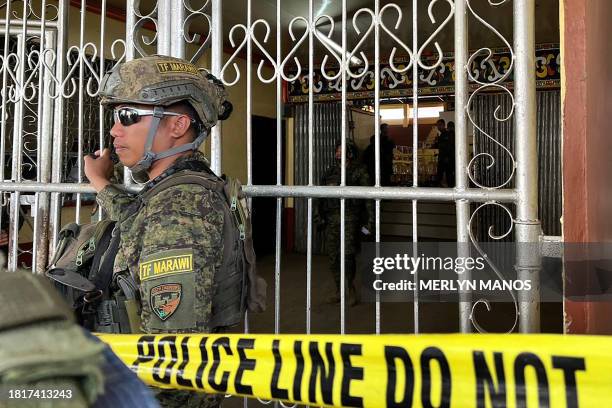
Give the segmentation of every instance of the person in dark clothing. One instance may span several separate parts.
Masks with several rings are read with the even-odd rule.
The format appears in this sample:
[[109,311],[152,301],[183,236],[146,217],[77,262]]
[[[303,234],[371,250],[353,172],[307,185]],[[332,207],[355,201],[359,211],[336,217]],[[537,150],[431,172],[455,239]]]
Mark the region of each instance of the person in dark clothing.
[[[393,154],[394,144],[388,137],[388,125],[383,123],[380,127],[380,186],[387,186],[391,184],[391,176],[393,173]],[[363,153],[363,162],[367,170],[370,177],[370,180],[375,181],[375,136],[373,135],[370,139],[370,143]]]
[[[345,284],[348,289],[349,305],[354,306],[359,303],[359,295],[354,283],[356,272],[356,256],[360,250],[360,233],[369,235],[372,230],[374,211],[371,200],[364,200],[346,199],[344,217],[345,225],[345,244],[344,248],[345,270]],[[329,299],[330,304],[340,302],[341,285],[341,236],[340,232],[341,220],[340,199],[320,199],[317,204],[314,221],[320,230],[325,231],[325,245],[329,261],[329,268],[334,278],[336,291]],[[345,168],[346,186],[366,186],[371,185],[365,166],[355,160],[358,153],[356,146],[351,142],[347,141],[346,148]],[[341,184],[341,162],[342,154],[341,145],[337,144],[334,164],[327,169],[322,178],[321,184],[328,186],[337,186]]]
[[438,147],[439,151],[438,155],[437,178],[438,185],[442,185],[443,176],[446,175],[446,183],[448,187],[454,187],[455,183],[455,159],[454,150],[455,139],[454,122],[449,122],[447,127],[440,135],[438,139]]

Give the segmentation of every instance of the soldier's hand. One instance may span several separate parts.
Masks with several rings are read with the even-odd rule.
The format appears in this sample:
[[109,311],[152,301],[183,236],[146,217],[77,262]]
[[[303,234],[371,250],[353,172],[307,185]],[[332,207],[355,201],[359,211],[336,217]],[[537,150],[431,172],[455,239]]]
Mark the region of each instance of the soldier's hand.
[[105,149],[94,153],[84,157],[84,166],[85,174],[94,188],[99,192],[111,182],[109,180],[113,172],[113,164],[111,158],[111,153],[109,149]]

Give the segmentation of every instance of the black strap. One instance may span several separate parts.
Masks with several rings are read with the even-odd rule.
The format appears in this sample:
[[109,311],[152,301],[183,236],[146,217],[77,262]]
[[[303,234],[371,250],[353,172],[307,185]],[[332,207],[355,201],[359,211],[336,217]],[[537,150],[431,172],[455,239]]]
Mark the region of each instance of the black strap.
[[[96,274],[90,279],[97,289],[103,293],[107,291],[112,281],[115,258],[121,241],[121,237],[119,223],[114,223],[112,228],[107,228],[103,236],[100,240],[100,245],[96,248],[96,252],[92,264],[92,270]],[[141,208],[143,203],[140,197],[127,209],[128,215],[126,218],[138,212]]]
[[139,290],[138,286],[129,272],[126,274],[117,274],[116,279],[117,284],[123,293],[123,294],[127,300],[133,300],[139,298]]
[[139,194],[144,195],[145,194],[167,178],[181,171],[186,170],[203,173],[208,176],[217,177],[203,160],[199,160],[196,158],[191,158],[189,157],[173,165],[161,174],[146,184]]
[[[103,292],[106,291],[110,284],[112,279],[113,268],[115,256],[104,256],[106,254],[116,254],[119,246],[119,234],[112,235],[116,224],[112,224],[114,225],[107,227],[100,240],[96,249],[90,270],[95,274],[90,279],[97,289]],[[102,262],[102,257],[104,257],[104,261]]]

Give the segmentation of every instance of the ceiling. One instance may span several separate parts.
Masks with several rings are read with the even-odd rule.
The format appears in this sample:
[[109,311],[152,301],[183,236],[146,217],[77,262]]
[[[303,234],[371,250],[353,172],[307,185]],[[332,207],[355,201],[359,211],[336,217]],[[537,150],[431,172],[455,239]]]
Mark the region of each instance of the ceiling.
[[[412,0],[380,0],[381,10],[387,6],[382,17],[384,24],[400,39],[412,48],[413,36]],[[559,43],[559,0],[536,0],[535,25],[536,43]],[[417,20],[417,35],[419,47],[425,42],[450,12],[449,0],[418,1]],[[473,10],[494,27],[512,44],[512,2],[509,0],[498,6],[491,6],[488,0],[470,0]],[[263,18],[270,26],[270,33],[267,44],[264,40],[266,28],[259,22],[255,29],[256,37],[270,55],[276,56],[276,28],[277,0],[252,0],[252,22]],[[280,12],[283,55],[287,54],[294,44],[290,38],[288,28],[292,19],[301,16],[308,18],[309,12],[308,0],[282,0]],[[224,45],[228,50],[232,48],[229,39],[229,30],[237,24],[247,24],[247,0],[222,0],[223,11]],[[482,47],[502,47],[505,43],[488,28],[469,13],[469,49],[476,49]],[[313,0],[313,16],[328,15],[335,23],[335,28],[331,34],[331,39],[339,45],[342,41],[342,0]],[[347,49],[353,49],[361,37],[356,30],[352,20],[356,11],[364,7],[373,8],[374,0],[347,0]],[[452,52],[453,48],[453,19],[435,37],[444,52]],[[396,43],[381,29],[380,56],[388,56]],[[208,31],[206,20],[195,17],[190,27],[191,32],[203,33]],[[355,22],[362,35],[371,22],[371,17],[366,13],[361,13]],[[373,32],[361,46],[369,59],[373,59],[374,45]],[[308,42],[304,41],[295,54],[303,61],[308,58]],[[325,17],[320,17],[317,26],[321,32],[329,33],[331,26]],[[155,2],[151,0],[140,0],[141,12],[150,13]],[[315,61],[320,61],[325,54],[325,50],[317,40],[315,50]],[[294,26],[294,33],[299,38],[304,32],[304,24],[298,21]],[[402,10],[403,18],[395,31],[395,26],[398,21],[398,15],[395,8],[391,8],[390,3],[394,3]],[[125,0],[108,0],[108,4],[125,10]],[[198,9],[205,4],[206,0],[191,0],[192,9]],[[428,12],[428,6],[433,2],[432,12],[437,24],[432,24]],[[432,40],[425,49],[425,54],[436,52]],[[242,31],[234,33],[236,42],[240,43],[243,37]],[[406,55],[399,47],[397,55]]]

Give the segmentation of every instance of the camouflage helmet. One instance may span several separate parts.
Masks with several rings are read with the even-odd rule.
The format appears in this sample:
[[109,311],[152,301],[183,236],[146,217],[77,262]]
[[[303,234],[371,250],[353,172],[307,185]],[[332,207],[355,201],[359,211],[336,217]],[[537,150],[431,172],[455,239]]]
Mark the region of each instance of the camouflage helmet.
[[226,101],[227,94],[221,82],[210,74],[199,70],[196,66],[185,60],[168,56],[152,55],[132,60],[119,65],[103,78],[101,85],[100,96],[102,105],[137,104],[166,107],[181,101],[189,103],[197,113],[199,121],[209,130],[220,120],[226,119],[232,111],[231,104]]

